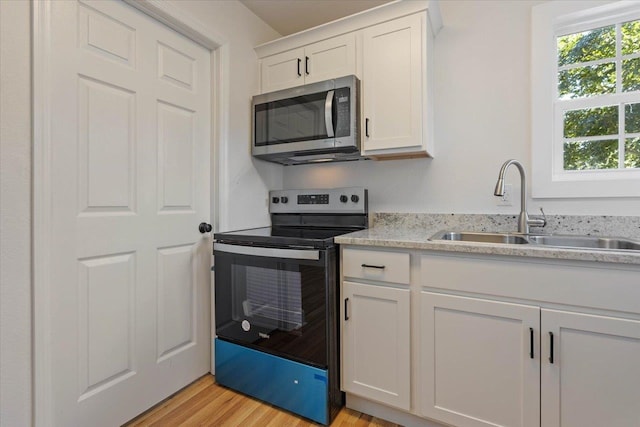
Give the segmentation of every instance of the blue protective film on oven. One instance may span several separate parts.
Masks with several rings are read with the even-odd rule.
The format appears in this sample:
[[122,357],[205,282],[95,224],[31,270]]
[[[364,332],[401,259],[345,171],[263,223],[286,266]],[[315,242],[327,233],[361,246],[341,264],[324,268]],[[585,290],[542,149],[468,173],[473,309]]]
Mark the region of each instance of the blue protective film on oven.
[[315,421],[326,425],[329,421],[327,371],[221,340],[215,338],[215,376],[217,383],[270,403]]

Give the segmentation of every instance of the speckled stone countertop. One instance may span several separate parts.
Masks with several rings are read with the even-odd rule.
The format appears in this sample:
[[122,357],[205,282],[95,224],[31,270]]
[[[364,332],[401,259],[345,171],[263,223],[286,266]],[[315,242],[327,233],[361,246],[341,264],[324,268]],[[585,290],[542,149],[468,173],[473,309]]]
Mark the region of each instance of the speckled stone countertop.
[[[640,265],[640,252],[616,250],[570,249],[530,244],[523,245],[429,240],[435,233],[442,230],[459,231],[514,232],[517,228],[517,217],[513,215],[457,214],[416,214],[376,213],[371,216],[372,225],[369,229],[335,237],[336,243],[343,244],[401,248],[456,252],[460,253],[501,255],[571,260]],[[532,228],[531,232],[537,234],[561,234],[607,236],[623,237],[640,240],[640,217],[606,216],[579,216],[547,215],[548,225],[544,228]]]

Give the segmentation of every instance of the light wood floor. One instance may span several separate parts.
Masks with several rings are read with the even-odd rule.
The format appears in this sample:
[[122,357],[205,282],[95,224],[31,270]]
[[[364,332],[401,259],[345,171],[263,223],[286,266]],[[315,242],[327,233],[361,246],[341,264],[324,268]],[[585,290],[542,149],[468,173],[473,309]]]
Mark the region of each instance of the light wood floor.
[[[126,427],[143,426],[199,426],[288,427],[317,426],[317,424],[270,405],[216,384],[213,376],[206,375],[136,418],[125,425]],[[365,427],[369,426],[384,427],[393,427],[397,425],[348,409],[344,407],[332,424],[331,427]]]

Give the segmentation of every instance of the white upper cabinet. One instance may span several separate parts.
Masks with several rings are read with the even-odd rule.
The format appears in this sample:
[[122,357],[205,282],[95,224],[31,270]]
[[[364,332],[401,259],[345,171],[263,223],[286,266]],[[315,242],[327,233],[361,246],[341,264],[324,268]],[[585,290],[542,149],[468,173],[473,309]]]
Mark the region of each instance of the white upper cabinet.
[[348,75],[356,74],[356,48],[355,33],[345,34],[345,35],[318,42],[305,47],[305,83],[311,83]]
[[263,92],[269,92],[296,86],[304,84],[304,70],[303,68],[304,48],[298,48],[264,58],[261,62],[261,75]]
[[432,107],[433,39],[442,25],[437,1],[415,0],[395,2],[264,44],[255,48],[259,58],[262,93],[274,91],[352,74],[361,79],[361,155],[375,159],[433,157],[433,111]]
[[261,67],[262,89],[263,93],[339,77],[356,73],[356,57],[355,34],[350,33],[277,54],[266,57],[261,61]]
[[370,156],[429,156],[427,147],[431,138],[425,138],[424,131],[432,126],[427,119],[427,78],[426,55],[431,55],[430,49],[426,49],[427,42],[424,13],[419,13],[363,29],[363,46],[362,99],[364,136],[363,143],[363,154]]

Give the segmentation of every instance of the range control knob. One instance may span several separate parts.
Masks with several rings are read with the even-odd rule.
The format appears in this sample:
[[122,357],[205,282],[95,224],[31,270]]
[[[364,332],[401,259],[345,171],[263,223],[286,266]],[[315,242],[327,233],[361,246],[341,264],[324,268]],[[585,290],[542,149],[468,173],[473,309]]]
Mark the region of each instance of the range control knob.
[[346,195],[342,195],[340,196],[340,200],[342,203],[346,203],[348,201],[348,197]]
[[280,202],[284,204],[288,203],[288,197],[284,196],[283,196],[279,199],[282,201]]
[[276,204],[279,203],[280,199],[279,197],[272,197],[272,203]]
[[357,195],[352,195],[351,197],[351,201],[355,203],[357,203],[359,200],[359,196]]

